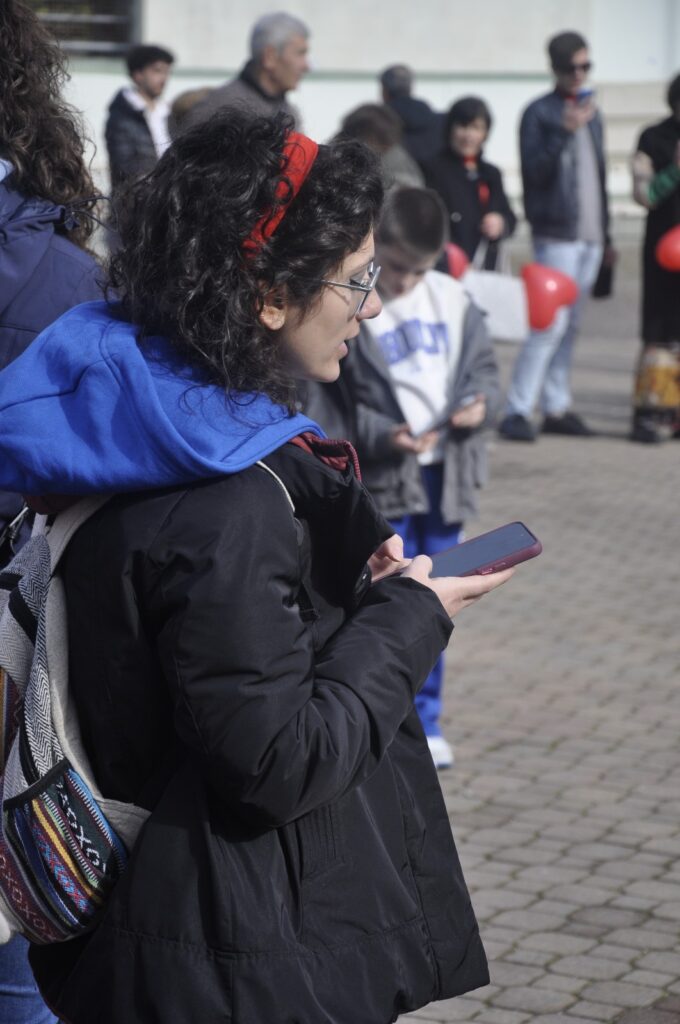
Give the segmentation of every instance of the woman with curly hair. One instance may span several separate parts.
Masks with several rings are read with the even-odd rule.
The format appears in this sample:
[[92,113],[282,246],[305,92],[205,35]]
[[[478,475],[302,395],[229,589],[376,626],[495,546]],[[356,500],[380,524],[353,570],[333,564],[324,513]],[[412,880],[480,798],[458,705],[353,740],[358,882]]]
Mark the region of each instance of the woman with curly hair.
[[[0,370],[20,354],[42,329],[75,304],[100,297],[97,264],[85,248],[92,230],[92,221],[80,215],[80,208],[91,206],[94,189],[83,159],[83,145],[78,118],[59,94],[66,76],[63,55],[30,7],[16,0],[4,0],[0,6]],[[0,1019],[20,1024],[46,1024],[54,1019],[38,996],[26,957],[25,943],[19,938],[0,950]],[[17,494],[0,492],[0,536],[16,523],[23,503]],[[9,543],[0,544],[0,568],[9,553]],[[26,532],[17,534],[16,545]]]
[[189,1024],[230,1020],[242,1024],[386,1024],[400,1013],[487,983],[486,962],[450,832],[446,809],[412,699],[451,633],[451,616],[508,578],[430,579],[427,557],[404,563],[398,541],[361,484],[356,456],[347,443],[330,440],[295,408],[296,381],[332,381],[363,319],[379,313],[372,232],[382,198],[379,168],[366,146],[351,141],[321,146],[294,132],[288,118],[257,119],[230,110],[180,137],[148,176],[133,186],[111,275],[120,304],[88,304],[60,319],[0,380],[0,477],[57,509],[88,493],[111,496],[77,531],[66,553],[63,580],[68,608],[70,684],[87,753],[102,793],[151,812],[94,929],[66,943],[32,947],[31,960],[45,998],[70,1024]]

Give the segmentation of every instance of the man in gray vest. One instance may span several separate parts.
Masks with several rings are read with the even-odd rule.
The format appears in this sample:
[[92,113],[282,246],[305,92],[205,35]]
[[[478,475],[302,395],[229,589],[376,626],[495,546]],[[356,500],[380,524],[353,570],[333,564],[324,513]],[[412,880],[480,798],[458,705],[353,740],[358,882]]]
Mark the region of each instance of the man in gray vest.
[[250,39],[251,57],[235,79],[211,91],[206,98],[194,106],[186,118],[186,127],[205,121],[220,108],[227,107],[244,108],[257,115],[270,115],[280,110],[290,113],[295,119],[299,128],[300,119],[297,111],[287,101],[287,93],[296,88],[304,74],[309,70],[308,49],[309,30],[301,20],[283,11],[263,15],[253,26]]
[[598,274],[607,240],[608,218],[602,120],[587,80],[592,66],[586,40],[577,32],[563,32],[549,40],[548,51],[555,81],[555,90],[531,103],[524,112],[519,129],[525,212],[532,229],[535,261],[567,273],[578,284],[579,296],[574,306],[560,309],[549,329],[531,332],[517,357],[508,394],[505,415],[498,429],[507,440],[534,441],[537,434],[531,419],[536,404],[540,401],[543,432],[583,437],[593,433],[571,407],[570,375],[574,345],[585,301]]

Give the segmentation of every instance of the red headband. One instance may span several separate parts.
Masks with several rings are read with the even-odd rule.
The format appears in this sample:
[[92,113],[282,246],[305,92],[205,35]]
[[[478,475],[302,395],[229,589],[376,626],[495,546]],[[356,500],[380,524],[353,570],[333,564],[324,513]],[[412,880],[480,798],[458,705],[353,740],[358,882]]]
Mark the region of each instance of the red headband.
[[276,199],[284,199],[287,195],[287,200],[280,205],[273,215],[270,211],[257,222],[244,244],[244,248],[251,253],[260,249],[267,240],[273,235],[287,211],[290,204],[297,195],[302,185],[306,179],[318,153],[318,144],[306,136],[296,132],[290,132],[284,145],[281,171],[286,176],[280,180],[276,190]]

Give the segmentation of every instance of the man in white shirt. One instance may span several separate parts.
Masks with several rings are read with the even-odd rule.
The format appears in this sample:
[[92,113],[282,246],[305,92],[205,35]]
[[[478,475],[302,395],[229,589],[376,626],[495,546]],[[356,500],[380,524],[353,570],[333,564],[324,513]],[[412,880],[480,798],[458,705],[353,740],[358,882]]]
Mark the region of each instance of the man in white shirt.
[[162,98],[175,57],[167,50],[157,45],[146,44],[133,47],[127,55],[127,65],[132,84],[118,91],[110,106],[105,132],[112,188],[116,189],[127,180],[139,177],[151,170],[170,143],[167,124],[170,107]]

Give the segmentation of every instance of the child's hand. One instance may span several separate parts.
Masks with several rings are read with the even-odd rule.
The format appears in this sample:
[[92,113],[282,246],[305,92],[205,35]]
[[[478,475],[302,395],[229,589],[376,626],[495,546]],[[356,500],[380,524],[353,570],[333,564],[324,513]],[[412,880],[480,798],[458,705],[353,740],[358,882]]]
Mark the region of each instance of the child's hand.
[[486,416],[486,401],[484,395],[478,394],[473,401],[458,409],[453,412],[450,418],[450,422],[453,427],[464,428],[474,428],[480,425],[484,420]]
[[391,443],[396,450],[402,452],[416,454],[420,454],[430,450],[437,442],[439,435],[437,431],[431,431],[414,438],[408,424],[400,424],[393,428],[391,438]]

